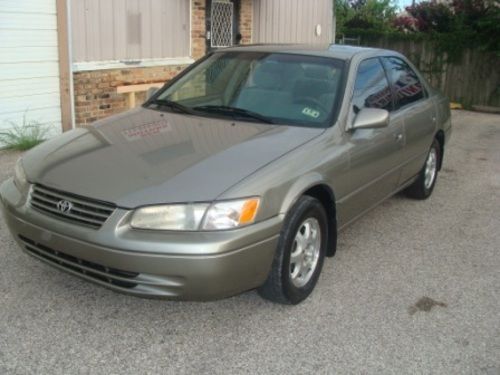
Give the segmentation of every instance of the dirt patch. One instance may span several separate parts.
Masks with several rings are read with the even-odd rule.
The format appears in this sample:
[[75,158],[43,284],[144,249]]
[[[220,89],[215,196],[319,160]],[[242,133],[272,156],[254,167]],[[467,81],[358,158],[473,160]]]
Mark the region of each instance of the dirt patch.
[[410,306],[408,310],[410,315],[412,315],[419,311],[426,312],[430,312],[433,307],[438,306],[443,307],[447,307],[447,304],[442,302],[436,301],[431,298],[427,297],[423,296],[425,297],[420,298],[414,305]]

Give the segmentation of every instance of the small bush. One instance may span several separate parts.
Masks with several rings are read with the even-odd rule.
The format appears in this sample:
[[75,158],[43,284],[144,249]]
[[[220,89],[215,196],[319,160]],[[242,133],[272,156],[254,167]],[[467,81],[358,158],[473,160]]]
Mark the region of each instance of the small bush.
[[23,150],[27,150],[43,142],[44,141],[49,130],[48,126],[44,125],[37,121],[27,120],[26,113],[23,117],[23,122],[21,126],[11,121],[6,122],[12,127],[7,130],[0,132],[0,147],[4,147],[8,149]]

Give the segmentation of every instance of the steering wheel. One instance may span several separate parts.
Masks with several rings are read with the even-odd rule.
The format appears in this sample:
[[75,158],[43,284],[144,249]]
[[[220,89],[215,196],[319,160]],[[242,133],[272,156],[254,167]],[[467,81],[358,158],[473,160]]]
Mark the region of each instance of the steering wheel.
[[318,100],[314,98],[310,97],[300,97],[294,100],[295,103],[300,103],[308,105],[321,112],[322,112],[323,115],[328,114],[329,110],[325,105]]

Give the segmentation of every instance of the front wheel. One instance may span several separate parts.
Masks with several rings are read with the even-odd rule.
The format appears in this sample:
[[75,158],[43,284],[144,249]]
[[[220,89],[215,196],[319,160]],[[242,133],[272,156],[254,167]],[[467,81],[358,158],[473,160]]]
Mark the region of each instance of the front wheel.
[[441,148],[439,143],[435,138],[432,144],[423,167],[414,183],[405,190],[406,195],[415,199],[426,199],[431,195],[435,185],[437,177],[441,155]]
[[316,284],[322,268],[326,251],[328,230],[326,213],[322,205],[317,199],[307,196],[303,196],[298,201],[287,216],[282,230],[271,270],[265,283],[257,290],[261,296],[274,302],[286,304],[298,304],[310,295]]

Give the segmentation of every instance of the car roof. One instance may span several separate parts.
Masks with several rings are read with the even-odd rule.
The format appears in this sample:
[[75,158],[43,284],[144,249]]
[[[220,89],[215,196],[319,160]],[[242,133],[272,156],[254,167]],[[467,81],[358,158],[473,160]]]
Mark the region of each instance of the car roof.
[[235,51],[279,53],[285,53],[306,55],[328,57],[344,60],[350,60],[356,55],[396,54],[396,52],[388,50],[355,46],[331,44],[251,44],[219,49],[217,52]]

